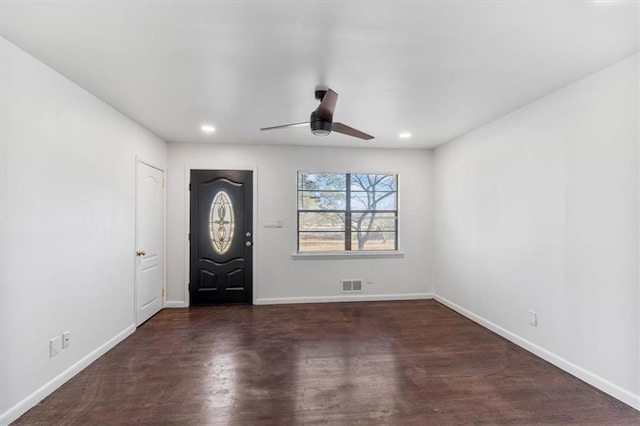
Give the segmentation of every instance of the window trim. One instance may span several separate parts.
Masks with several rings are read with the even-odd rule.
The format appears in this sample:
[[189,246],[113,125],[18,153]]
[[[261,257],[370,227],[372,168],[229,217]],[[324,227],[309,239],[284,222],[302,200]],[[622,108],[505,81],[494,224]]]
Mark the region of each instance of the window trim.
[[292,252],[291,257],[295,260],[333,259],[371,259],[394,258],[404,258],[405,254],[404,252],[397,250],[384,250],[359,251],[314,251]]
[[[399,188],[399,173],[395,172],[350,171],[340,172],[326,172],[299,170],[296,175],[296,250],[291,257],[303,259],[308,258],[383,258],[404,257],[404,253],[400,251]],[[300,232],[306,232],[300,230],[300,212],[330,212],[343,213],[345,217],[345,230],[336,232],[345,232],[345,248],[341,250],[318,250],[300,251]],[[349,231],[347,224],[351,224],[351,214],[368,213],[372,212],[387,213],[394,213],[395,231],[389,231],[394,233],[394,240],[395,250],[351,250],[353,231]],[[305,174],[322,174],[345,175],[345,210],[300,210],[300,192],[306,191],[300,189],[300,177]],[[371,175],[385,175],[392,176],[394,180],[395,210],[351,210],[351,178],[352,174]],[[331,192],[344,192],[342,191],[327,190]]]

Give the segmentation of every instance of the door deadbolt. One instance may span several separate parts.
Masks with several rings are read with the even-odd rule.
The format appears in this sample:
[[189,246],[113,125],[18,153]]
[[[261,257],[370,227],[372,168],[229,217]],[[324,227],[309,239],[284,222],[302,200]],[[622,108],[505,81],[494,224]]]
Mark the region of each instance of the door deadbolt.
[[136,252],[137,257],[138,256],[142,256],[146,255],[145,251],[141,250],[140,250]]
[[246,234],[245,234],[247,238],[250,238],[252,236],[251,232],[246,232]]

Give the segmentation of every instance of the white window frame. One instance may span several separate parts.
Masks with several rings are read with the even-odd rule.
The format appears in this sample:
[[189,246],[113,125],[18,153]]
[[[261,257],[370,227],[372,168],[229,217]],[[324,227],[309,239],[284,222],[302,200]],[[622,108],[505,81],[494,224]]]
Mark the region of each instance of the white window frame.
[[[329,172],[307,171],[299,171],[297,174],[296,187],[296,251],[292,256],[297,259],[305,259],[318,258],[327,259],[350,258],[389,258],[404,257],[404,253],[399,250],[400,243],[399,196],[399,174],[394,172],[373,172],[369,171],[361,172]],[[395,231],[389,231],[395,233],[395,249],[391,250],[352,250],[348,249],[351,245],[350,239],[349,224],[350,217],[346,217],[354,213],[361,213],[374,210],[350,210],[349,200],[344,210],[336,210],[345,214],[347,221],[344,231],[338,231],[345,233],[345,249],[339,250],[299,251],[300,233],[300,214],[310,210],[300,209],[300,192],[303,191],[300,187],[301,175],[306,174],[324,174],[345,175],[345,197],[348,201],[351,188],[350,183],[350,176],[355,174],[368,175],[378,175],[393,176],[394,182],[395,206],[395,210],[381,210],[382,212],[395,214]],[[335,210],[325,210],[328,212],[334,212]]]

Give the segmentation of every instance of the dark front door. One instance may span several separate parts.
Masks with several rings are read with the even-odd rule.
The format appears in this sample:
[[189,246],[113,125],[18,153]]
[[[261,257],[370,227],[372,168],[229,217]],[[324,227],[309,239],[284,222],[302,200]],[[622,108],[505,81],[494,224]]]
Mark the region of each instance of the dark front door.
[[192,170],[190,184],[190,305],[226,303],[252,303],[252,194],[253,172],[234,170]]

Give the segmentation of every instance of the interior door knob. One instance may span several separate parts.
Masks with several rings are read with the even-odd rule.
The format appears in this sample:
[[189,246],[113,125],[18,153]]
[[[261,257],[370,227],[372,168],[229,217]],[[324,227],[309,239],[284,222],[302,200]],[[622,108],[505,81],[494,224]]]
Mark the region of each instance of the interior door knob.
[[141,250],[140,250],[136,252],[137,257],[138,256],[142,256],[146,255],[145,251]]
[[248,241],[244,244],[248,247],[251,247],[252,246],[252,242],[250,241]]

